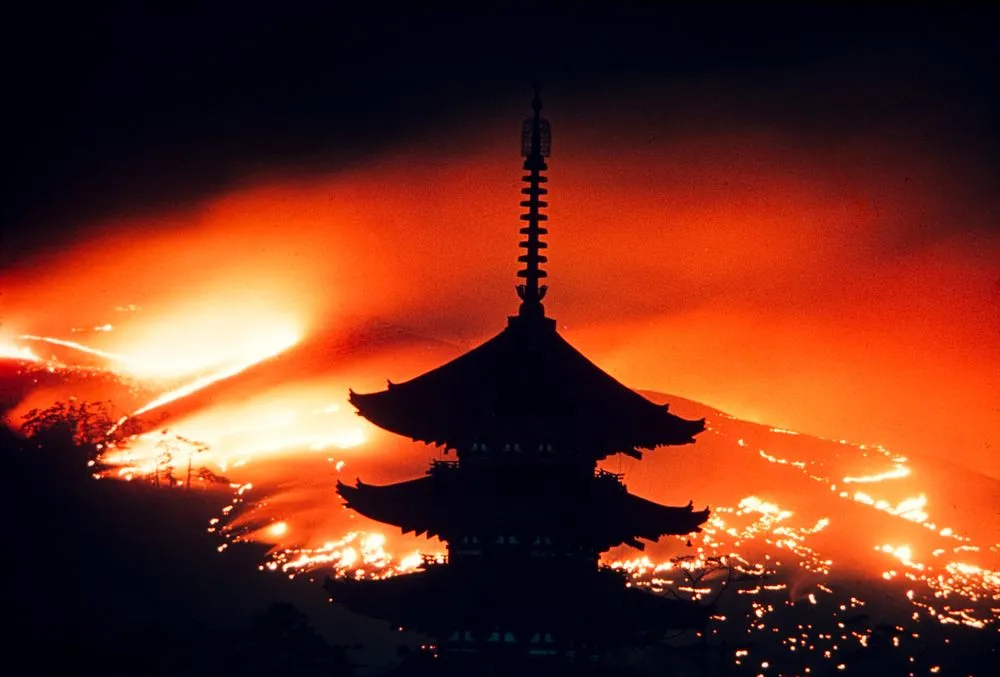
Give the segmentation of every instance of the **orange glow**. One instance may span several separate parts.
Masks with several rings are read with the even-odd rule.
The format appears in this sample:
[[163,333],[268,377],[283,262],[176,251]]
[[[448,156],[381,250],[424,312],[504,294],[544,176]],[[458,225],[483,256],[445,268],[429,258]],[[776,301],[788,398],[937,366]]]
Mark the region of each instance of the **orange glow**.
[[186,396],[190,395],[219,381],[235,376],[249,367],[261,361],[279,354],[296,343],[299,337],[292,335],[274,337],[272,345],[262,349],[262,352],[248,359],[198,378],[191,382],[163,394],[135,411],[132,415],[140,415]]
[[[925,568],[923,564],[915,562],[911,559],[912,555],[912,549],[908,546],[900,546],[884,545],[876,549],[891,555],[907,566],[914,569],[921,570]],[[908,591],[907,597],[912,599],[912,591]]]
[[91,348],[76,342],[49,337],[27,335],[23,335],[18,338],[22,340],[41,342],[66,347],[80,352],[99,357],[115,362],[130,362],[132,361],[123,356],[108,352]]
[[890,479],[906,478],[911,473],[910,469],[902,465],[898,465],[891,470],[885,472],[855,477],[844,477],[842,482],[849,483],[872,483],[879,482]]
[[41,360],[28,346],[19,346],[11,344],[0,343],[0,359],[5,359],[37,362]]
[[[298,330],[289,323],[268,326],[266,322],[244,322],[237,316],[218,317],[215,326],[206,326],[203,318],[189,317],[179,321],[170,317],[159,321],[183,327],[184,342],[179,342],[175,332],[163,331],[163,325],[154,325],[150,330],[136,333],[150,336],[154,339],[132,338],[123,348],[130,352],[124,354],[91,347],[76,341],[27,334],[19,336],[19,340],[64,347],[75,351],[107,360],[116,371],[124,375],[144,378],[169,379],[187,376],[211,369],[219,369],[223,379],[241,370],[238,364],[248,365],[279,353],[298,341]],[[231,322],[251,329],[247,337],[240,331],[224,330]],[[103,326],[94,331],[107,331]]]
[[[1000,243],[987,237],[924,237],[919,223],[952,223],[982,234],[993,214],[947,158],[915,157],[904,140],[867,139],[852,150],[826,154],[771,129],[692,134],[663,125],[654,144],[609,114],[581,106],[616,131],[616,160],[594,151],[593,125],[556,100],[551,105],[564,133],[552,166],[551,294],[547,305],[573,343],[623,381],[639,387],[685,394],[745,418],[822,435],[870,440],[962,462],[1000,478],[1000,461],[984,444],[1000,437],[1000,392],[988,376],[1000,371],[995,287]],[[265,181],[180,211],[103,223],[92,239],[3,274],[5,330],[64,339],[69,327],[77,343],[133,359],[122,366],[142,377],[187,376],[247,360],[267,349],[256,341],[275,327],[304,337],[339,319],[376,315],[443,339],[466,343],[485,337],[513,307],[517,172],[499,127],[464,132],[444,163],[427,159],[427,147],[440,151],[440,139],[419,141],[342,174],[297,181]],[[613,228],[617,246],[607,247],[602,228]]]
[[[700,534],[649,544],[643,554],[623,546],[603,554],[603,563],[627,576],[631,585],[705,601],[722,591],[724,569],[747,606],[747,633],[769,631],[775,604],[848,613],[866,604],[854,584],[860,579],[921,617],[993,632],[1000,622],[1000,528],[994,516],[1000,457],[984,450],[1000,436],[1000,393],[990,376],[1000,372],[1000,325],[992,312],[1000,243],[941,237],[895,249],[890,243],[914,239],[913,224],[957,214],[975,225],[989,216],[950,173],[904,150],[865,146],[864,162],[786,148],[795,140],[771,136],[684,138],[667,135],[652,149],[626,137],[616,165],[567,124],[565,147],[552,162],[551,293],[545,303],[567,338],[625,384],[684,396],[667,398],[682,417],[707,416],[710,428],[692,448],[655,450],[640,463],[616,457],[604,462],[642,496],[668,504],[710,505],[711,517]],[[208,527],[224,542],[258,541],[272,546],[261,568],[292,576],[319,570],[363,579],[399,575],[443,560],[443,543],[409,537],[343,509],[333,492],[337,479],[394,482],[423,473],[434,451],[382,433],[355,415],[346,400],[348,386],[363,392],[405,379],[455,356],[496,330],[515,306],[517,159],[476,135],[460,153],[429,161],[421,143],[346,173],[304,181],[267,181],[177,212],[107,223],[95,236],[47,259],[3,274],[1,356],[54,376],[19,402],[10,419],[69,396],[114,402],[117,411],[149,422],[148,431],[102,449],[100,476],[159,483],[164,490],[228,491],[233,498]],[[870,181],[873,164],[889,177],[912,176],[914,185]],[[849,441],[881,441],[908,456]],[[796,651],[807,651],[814,638],[796,637]],[[483,139],[508,138],[488,129]]]

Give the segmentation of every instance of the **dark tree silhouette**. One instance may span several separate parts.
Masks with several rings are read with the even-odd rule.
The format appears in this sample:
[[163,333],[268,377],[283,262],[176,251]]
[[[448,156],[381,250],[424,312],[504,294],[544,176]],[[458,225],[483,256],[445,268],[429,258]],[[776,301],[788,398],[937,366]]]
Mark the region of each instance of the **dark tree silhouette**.
[[279,673],[288,677],[323,675],[333,676],[350,674],[352,669],[342,648],[332,646],[312,627],[307,616],[291,603],[274,603],[253,619],[248,635],[249,640],[254,647],[252,663],[243,674],[272,676]]
[[[100,457],[103,450],[113,446],[123,446],[162,422],[166,415],[161,413],[158,418],[151,419],[129,416],[114,417],[108,402],[89,402],[70,397],[67,401],[58,401],[47,407],[32,409],[22,417],[23,422],[20,430],[37,448],[70,449],[83,451],[88,467],[100,469]],[[159,487],[163,479],[168,487],[177,485],[177,479],[173,474],[176,460],[180,459],[186,463],[184,486],[189,490],[193,478],[215,483],[228,483],[228,479],[202,467],[197,469],[195,459],[209,449],[209,444],[172,433],[164,428],[161,432],[163,437],[156,445],[158,454],[155,469],[150,480]]]
[[65,448],[83,451],[87,461],[96,461],[105,440],[114,423],[107,405],[103,402],[88,402],[71,398],[66,401],[59,401],[43,409],[33,409],[23,416],[23,422],[20,431],[38,447]]
[[221,480],[205,468],[201,468],[195,476],[194,465],[195,457],[209,450],[209,444],[171,433],[165,429],[160,432],[164,436],[157,444],[156,448],[159,454],[154,475],[154,483],[159,487],[161,475],[167,480],[167,486],[176,486],[176,479],[173,475],[173,471],[176,467],[175,461],[186,459],[186,469],[184,485],[186,490],[190,490],[192,477],[196,476],[204,480],[217,482]]

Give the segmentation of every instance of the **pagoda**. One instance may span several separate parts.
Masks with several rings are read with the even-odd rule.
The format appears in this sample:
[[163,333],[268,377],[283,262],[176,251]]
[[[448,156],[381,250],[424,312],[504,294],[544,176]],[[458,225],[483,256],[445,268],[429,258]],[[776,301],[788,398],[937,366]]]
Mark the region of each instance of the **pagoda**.
[[598,469],[597,462],[619,452],[640,459],[644,451],[662,446],[691,444],[706,422],[681,419],[618,382],[568,344],[544,310],[547,219],[546,159],[550,154],[550,125],[540,114],[542,103],[536,89],[532,117],[524,122],[521,143],[525,169],[521,221],[519,309],[498,335],[456,359],[408,381],[368,394],[349,392],[359,414],[385,430],[442,448],[455,460],[434,460],[424,477],[382,486],[338,483],[337,491],[351,510],[409,533],[440,538],[448,544],[445,563],[428,562],[420,572],[377,580],[327,579],[325,587],[333,599],[355,611],[433,636],[442,657],[480,656],[567,661],[591,660],[610,647],[660,638],[666,630],[702,627],[708,614],[706,607],[631,588],[619,573],[599,566],[599,553],[622,544],[642,549],[644,541],[696,532],[708,516],[708,510],[665,506],[629,493],[620,475]]

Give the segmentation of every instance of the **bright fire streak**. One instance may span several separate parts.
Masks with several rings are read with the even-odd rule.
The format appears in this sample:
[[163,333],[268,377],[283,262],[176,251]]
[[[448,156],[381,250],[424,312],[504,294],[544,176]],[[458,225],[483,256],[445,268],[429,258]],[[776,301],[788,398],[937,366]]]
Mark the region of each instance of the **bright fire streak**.
[[875,548],[875,549],[893,556],[906,566],[912,568],[922,571],[925,567],[922,563],[917,562],[912,559],[912,549],[908,546],[894,546],[886,544]]
[[907,477],[911,474],[911,470],[907,467],[902,465],[897,465],[891,470],[881,473],[870,475],[843,477],[844,483],[874,483],[894,479],[899,479]]
[[286,535],[288,531],[288,524],[283,521],[272,524],[268,529],[268,531],[271,536],[280,537]]
[[894,515],[913,522],[922,523],[926,521],[929,515],[924,509],[927,504],[927,496],[923,494],[905,499],[894,507],[888,502],[884,500],[876,500],[864,492],[856,492],[853,496],[853,501],[872,506],[889,514]]
[[926,521],[929,515],[923,509],[927,504],[927,500],[926,495],[922,494],[917,497],[912,497],[900,502],[892,512],[907,520],[920,523]]
[[[115,476],[128,480],[138,477],[149,477],[159,470],[184,471],[189,460],[201,467],[214,466],[218,471],[225,472],[242,467],[252,460],[298,448],[307,449],[315,436],[314,431],[298,435],[278,430],[276,435],[267,435],[253,443],[241,444],[236,455],[231,447],[232,443],[224,440],[207,445],[206,451],[200,451],[182,443],[179,449],[171,449],[171,459],[164,460],[164,452],[156,442],[164,440],[163,436],[153,433],[141,434],[126,447],[113,447],[100,458],[103,464],[114,467],[107,476]],[[342,443],[337,447],[343,449],[365,441],[364,433],[358,429],[344,432]],[[338,472],[344,467],[345,461],[338,461],[335,467]]]
[[133,412],[132,416],[137,416],[198,391],[214,383],[231,377],[258,363],[275,356],[286,350],[297,343],[300,338],[297,334],[286,334],[279,339],[276,344],[264,353],[226,368],[198,378],[185,385],[167,392]]
[[0,359],[12,359],[26,361],[38,362],[42,359],[39,357],[27,347],[23,346],[15,346],[11,344],[0,344]]
[[397,560],[385,550],[386,536],[378,532],[361,532],[353,531],[336,541],[331,541],[318,548],[293,548],[277,552],[261,568],[293,575],[318,568],[332,567],[334,574],[339,577],[350,576],[357,578],[379,579],[412,572],[423,568],[428,562],[443,563],[446,555],[442,552],[430,554],[414,551]]
[[33,335],[20,335],[20,339],[47,343],[66,347],[112,361],[128,363],[133,360],[126,356],[97,349],[91,348],[82,344],[72,341],[48,337]]
[[793,514],[789,511],[782,511],[776,504],[764,501],[755,496],[750,496],[743,499],[739,502],[740,509],[746,512],[754,511],[767,515],[776,515],[780,519],[785,519]]
[[[331,435],[327,436],[311,444],[310,449],[316,451],[322,451],[332,446],[336,448],[343,449],[354,447],[364,443],[366,439],[364,432],[361,428],[354,428]],[[338,471],[343,468],[344,461],[339,461],[336,468]]]
[[[130,336],[118,337],[125,342],[117,351],[98,349],[72,340],[31,334],[19,335],[17,339],[64,347],[106,360],[117,374],[138,378],[163,380],[202,376],[211,370],[231,369],[235,363],[251,363],[288,347],[298,341],[300,333],[296,324],[269,322],[267,327],[247,326],[244,331],[236,331],[229,327],[219,327],[207,320],[202,322],[196,318],[169,323],[161,334]],[[177,327],[184,327],[185,331],[178,333]],[[95,330],[106,331],[104,327],[95,327]]]

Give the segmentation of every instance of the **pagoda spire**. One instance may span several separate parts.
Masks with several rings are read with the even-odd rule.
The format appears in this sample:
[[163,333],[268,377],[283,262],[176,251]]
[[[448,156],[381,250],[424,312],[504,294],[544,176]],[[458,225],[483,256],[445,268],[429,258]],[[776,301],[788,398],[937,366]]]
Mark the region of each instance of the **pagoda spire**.
[[518,245],[527,251],[517,258],[525,266],[517,272],[517,276],[524,279],[524,283],[517,286],[517,293],[522,302],[519,309],[519,317],[545,317],[542,302],[548,286],[539,284],[540,279],[547,277],[547,272],[540,268],[548,259],[539,252],[549,246],[540,238],[549,232],[542,225],[549,217],[541,211],[549,205],[541,198],[549,192],[543,186],[549,179],[542,173],[548,169],[545,159],[550,155],[551,135],[549,122],[540,116],[542,105],[540,87],[536,85],[532,106],[534,111],[533,117],[524,121],[522,131],[521,154],[525,157],[523,168],[527,173],[522,179],[527,184],[520,192],[527,197],[519,205],[528,210],[519,217],[524,224],[519,232],[527,237]]

